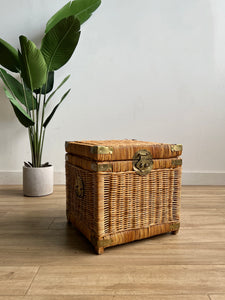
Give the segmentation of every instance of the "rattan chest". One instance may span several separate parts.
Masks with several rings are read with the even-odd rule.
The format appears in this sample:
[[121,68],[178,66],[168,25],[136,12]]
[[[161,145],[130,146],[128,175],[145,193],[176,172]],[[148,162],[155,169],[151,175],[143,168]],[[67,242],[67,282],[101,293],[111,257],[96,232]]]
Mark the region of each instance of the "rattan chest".
[[108,141],[88,141],[66,142],[66,181],[67,203],[67,220],[71,223],[86,236],[95,248],[96,252],[100,254],[104,252],[104,248],[141,239],[168,232],[177,233],[179,229],[180,219],[181,164],[182,145],[155,143],[132,140],[112,140]]

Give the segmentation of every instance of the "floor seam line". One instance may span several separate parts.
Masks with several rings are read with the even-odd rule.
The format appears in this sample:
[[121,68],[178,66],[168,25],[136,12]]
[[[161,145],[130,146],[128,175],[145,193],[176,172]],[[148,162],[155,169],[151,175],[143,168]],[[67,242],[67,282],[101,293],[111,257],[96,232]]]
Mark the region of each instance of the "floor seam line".
[[55,221],[55,217],[53,217],[53,219],[48,226],[47,230],[49,230],[51,226],[54,222]]
[[29,289],[30,291],[31,286],[33,283],[37,275],[38,274],[41,267],[42,266],[38,266],[38,269],[35,275],[34,275],[28,288],[24,295],[24,296],[28,295]]

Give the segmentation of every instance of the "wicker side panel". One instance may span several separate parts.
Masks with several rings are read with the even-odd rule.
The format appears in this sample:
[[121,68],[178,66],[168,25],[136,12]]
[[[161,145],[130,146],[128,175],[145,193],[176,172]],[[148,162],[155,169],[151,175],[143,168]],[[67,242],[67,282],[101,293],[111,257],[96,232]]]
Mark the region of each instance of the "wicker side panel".
[[[76,167],[66,162],[66,191],[67,197],[66,208],[68,221],[76,220],[76,224],[79,224],[86,228],[89,232],[94,234],[94,235],[98,236],[98,192],[97,175],[96,173],[87,171]],[[84,194],[80,198],[77,194],[76,190],[76,182],[77,178],[81,178],[84,188]],[[80,228],[76,225],[81,232],[83,232],[82,228]]]
[[175,222],[179,222],[180,210],[180,199],[181,177],[181,167],[174,169],[164,169],[154,170],[149,174],[145,176],[139,176],[134,172],[108,173],[104,173],[104,233],[107,235],[125,231],[134,230],[151,226]]

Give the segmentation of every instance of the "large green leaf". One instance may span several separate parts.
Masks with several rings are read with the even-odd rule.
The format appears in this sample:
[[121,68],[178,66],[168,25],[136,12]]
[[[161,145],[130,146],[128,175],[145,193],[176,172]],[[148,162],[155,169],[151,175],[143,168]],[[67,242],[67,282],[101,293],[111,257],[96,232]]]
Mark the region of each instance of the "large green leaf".
[[43,85],[41,89],[40,88],[33,91],[37,94],[46,94],[52,91],[54,84],[54,71],[49,71],[51,72],[48,72],[47,86],[46,87],[46,83]]
[[78,42],[80,35],[80,24],[78,20],[72,16],[69,17],[62,20],[53,27],[44,37],[42,41],[41,50],[46,62],[49,71],[56,70],[63,66],[70,58],[74,51]]
[[22,84],[9,74],[3,69],[0,68],[0,76],[6,86],[10,91],[14,97],[15,97],[25,106],[30,110],[36,109],[37,103],[35,98],[32,99],[32,91],[27,88],[25,88],[26,98],[26,100],[25,100],[23,87]]
[[14,98],[12,94],[5,88],[4,89],[5,93],[7,97],[12,105],[15,113],[18,119],[23,126],[28,127],[34,125],[34,123],[30,116],[27,113],[20,104],[17,100],[18,99]]
[[80,22],[80,24],[82,24],[88,19],[89,19],[93,12],[98,8],[101,3],[101,0],[74,0],[76,1],[69,2],[53,15],[47,23],[45,32],[47,33],[47,32],[63,19],[72,15],[78,18]]
[[54,108],[51,113],[47,118],[43,124],[43,126],[45,129],[52,118],[56,111],[59,106],[69,93],[70,92],[70,88],[62,97],[60,101]]
[[41,52],[32,41],[28,40],[25,36],[21,36],[19,37],[21,48],[21,55],[19,52],[19,57],[21,61],[21,69],[22,73],[21,74],[24,81],[28,87],[32,90],[39,88],[41,88],[46,81],[47,79],[47,68],[44,57],[43,56]]
[[17,50],[5,41],[2,39],[0,39],[0,65],[1,65],[9,70],[13,72],[19,72],[20,68],[19,60]]
[[65,78],[64,79],[60,84],[49,96],[45,104],[45,107],[49,101],[54,95],[61,87],[69,78],[71,76],[69,75]]

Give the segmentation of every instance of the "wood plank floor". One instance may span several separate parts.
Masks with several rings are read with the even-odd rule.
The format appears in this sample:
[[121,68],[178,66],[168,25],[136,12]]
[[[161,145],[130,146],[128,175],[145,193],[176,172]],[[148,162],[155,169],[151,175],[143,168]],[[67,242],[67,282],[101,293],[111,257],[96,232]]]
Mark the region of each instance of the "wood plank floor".
[[181,228],[178,235],[166,234],[148,239],[106,249],[104,254],[100,256],[96,255],[90,243],[77,231],[67,225],[65,215],[65,186],[55,186],[54,194],[46,197],[36,198],[23,197],[21,186],[0,186],[0,300],[60,300],[119,299],[188,300],[225,300],[225,186],[183,186],[182,192]]

